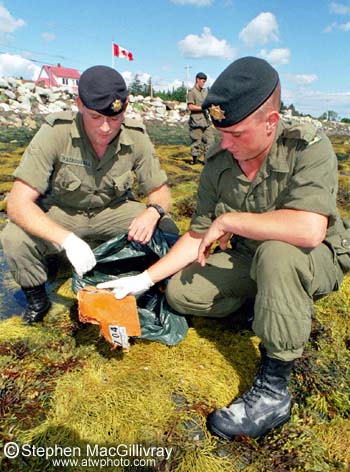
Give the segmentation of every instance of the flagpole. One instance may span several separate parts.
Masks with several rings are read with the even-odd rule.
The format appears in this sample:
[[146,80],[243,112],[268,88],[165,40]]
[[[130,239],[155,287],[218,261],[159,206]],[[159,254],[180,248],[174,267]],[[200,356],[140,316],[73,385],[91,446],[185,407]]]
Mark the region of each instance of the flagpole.
[[114,68],[114,51],[113,40],[112,42],[112,59],[111,64],[112,62],[112,68]]

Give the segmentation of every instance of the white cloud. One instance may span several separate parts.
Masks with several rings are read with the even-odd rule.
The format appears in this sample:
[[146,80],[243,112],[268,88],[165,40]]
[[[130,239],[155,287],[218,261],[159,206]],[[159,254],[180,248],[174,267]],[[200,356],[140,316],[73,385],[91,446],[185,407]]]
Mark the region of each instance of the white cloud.
[[318,76],[315,74],[286,74],[285,77],[290,81],[299,85],[307,85],[312,83],[318,80]]
[[143,72],[139,72],[138,74],[137,72],[138,78],[142,83],[146,83],[146,84],[148,83],[151,76],[149,73]]
[[350,6],[334,2],[331,2],[329,6],[330,10],[330,12],[342,15],[345,15],[350,14]]
[[22,77],[25,79],[36,80],[40,72],[41,68],[30,61],[18,55],[12,55],[7,53],[5,54],[0,54],[0,77]]
[[323,32],[328,33],[333,32],[331,31],[337,30],[341,31],[346,32],[350,31],[350,22],[339,24],[337,22],[333,22],[333,23],[326,27],[323,31]]
[[0,33],[6,34],[14,32],[17,29],[25,25],[26,24],[24,20],[20,19],[15,19],[10,13],[4,6],[0,4]]
[[331,92],[322,92],[308,89],[298,88],[293,90],[282,87],[282,99],[286,106],[289,106],[291,103],[295,106],[296,110],[304,114],[310,114],[315,117],[321,116],[325,112],[329,110],[335,111],[342,117],[349,117],[350,101],[350,92],[333,93]]
[[337,29],[337,24],[338,23],[334,22],[332,23],[326,27],[324,28],[323,32],[328,33],[332,32],[336,27]]
[[[185,81],[182,81],[178,79],[168,80],[158,77],[152,77],[152,81],[153,89],[157,91],[169,90],[176,89],[182,86]],[[138,75],[139,80],[144,84],[148,84],[149,80],[151,76],[149,73],[141,72],[136,73],[129,71],[120,72],[128,86],[134,81],[136,75]]]
[[[189,88],[193,87],[194,83],[194,78],[181,80],[179,79],[169,80],[158,78],[159,79],[155,79],[153,84],[154,90],[158,91],[171,90],[176,89],[183,86],[183,85],[188,88]],[[214,79],[210,76],[208,76],[206,86],[210,87],[214,81]]]
[[119,71],[120,73],[123,77],[127,85],[129,85],[133,79],[135,74],[129,71]]
[[237,54],[234,48],[228,44],[226,40],[220,40],[212,35],[210,28],[204,27],[201,35],[200,36],[192,34],[188,35],[182,40],[178,44],[181,54],[186,57],[197,58],[211,57],[216,58],[231,59]]
[[347,23],[340,24],[339,27],[340,30],[346,32],[350,31],[350,22],[345,22]]
[[137,76],[139,80],[143,83],[147,84],[148,83],[151,76],[149,73],[141,72],[135,72],[127,71],[124,71],[120,72],[124,79],[127,85],[129,86],[132,81],[134,81],[136,76]]
[[272,13],[268,12],[262,12],[242,29],[242,30],[239,34],[239,38],[246,44],[250,46],[257,44],[265,44],[271,41],[277,42],[279,39],[279,29],[277,21],[275,17]]
[[213,0],[171,0],[172,3],[179,5],[192,5],[200,7],[205,6],[210,6],[213,2]]
[[41,34],[41,36],[44,40],[48,42],[52,41],[56,39],[56,35],[51,33],[45,32]]
[[154,82],[154,90],[159,91],[175,90],[183,85],[184,81],[181,81],[177,79],[175,79],[172,81],[168,81],[161,79]]
[[274,65],[277,65],[288,64],[290,60],[290,50],[287,48],[276,48],[274,49],[273,49],[269,52],[264,49],[263,48],[260,52],[260,57],[261,57]]

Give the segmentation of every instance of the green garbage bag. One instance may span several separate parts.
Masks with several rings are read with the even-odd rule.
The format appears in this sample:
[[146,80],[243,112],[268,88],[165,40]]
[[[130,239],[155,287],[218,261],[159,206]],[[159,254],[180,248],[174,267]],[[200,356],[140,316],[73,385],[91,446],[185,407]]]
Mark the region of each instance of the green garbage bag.
[[[73,272],[72,283],[72,290],[76,293],[86,285],[93,285],[110,280],[112,277],[117,278],[140,273],[147,269],[150,265],[166,254],[177,239],[177,235],[166,233],[157,229],[149,243],[145,245],[127,239],[127,233],[123,233],[100,245],[93,250],[97,263],[92,270],[80,277],[77,273]],[[139,338],[159,341],[168,345],[174,345],[183,340],[187,333],[188,329],[186,318],[173,310],[166,301],[164,291],[167,281],[163,281],[150,288],[147,292],[136,297],[142,335]]]

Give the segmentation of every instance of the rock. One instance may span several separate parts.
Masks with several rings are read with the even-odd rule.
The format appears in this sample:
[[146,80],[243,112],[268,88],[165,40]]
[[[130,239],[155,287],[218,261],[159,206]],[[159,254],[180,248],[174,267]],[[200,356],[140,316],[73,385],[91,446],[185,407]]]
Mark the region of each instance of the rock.
[[[7,112],[11,110],[11,108],[9,104],[3,102],[1,103],[0,104],[0,110],[6,111]],[[7,120],[4,117],[5,121]]]
[[14,117],[12,122],[12,126],[16,128],[21,128],[23,125],[23,123],[20,117],[19,116],[15,116],[17,117]]
[[61,100],[57,100],[53,102],[48,106],[48,108],[52,113],[52,110],[58,111],[65,111],[70,109],[69,105],[65,102]]
[[23,84],[19,87],[17,88],[23,88],[30,91],[30,92],[34,92],[35,88],[35,83],[33,82],[27,82]]
[[48,97],[49,93],[49,90],[39,86],[36,86],[35,89],[36,93],[40,96]]
[[11,77],[10,76],[7,80],[10,87],[14,89],[16,89],[21,83],[22,82],[18,79]]
[[16,100],[16,94],[12,91],[7,89],[3,91],[3,94],[9,98],[9,99]]
[[182,102],[177,105],[177,107],[178,111],[183,113],[187,112],[187,103]]
[[[76,99],[76,94],[71,87],[54,87],[50,89],[39,86],[30,81],[25,81],[14,78],[0,78],[0,125],[16,127],[24,126],[33,129],[35,123],[41,123],[46,114],[68,110],[77,112]],[[168,100],[163,100],[159,97],[136,95],[129,94],[129,106],[126,111],[127,117],[141,121],[147,121],[167,123],[172,126],[181,125],[188,122],[189,114],[186,103]],[[350,124],[327,121],[319,121],[308,116],[298,117],[292,116],[291,110],[287,110],[285,116],[297,122],[309,122],[318,127],[322,127],[328,135],[350,135]]]
[[4,78],[0,78],[0,88],[2,89],[6,89],[10,87],[8,81]]
[[37,124],[35,120],[33,120],[30,116],[26,116],[23,121],[23,125],[28,128],[31,129],[35,130],[37,128]]

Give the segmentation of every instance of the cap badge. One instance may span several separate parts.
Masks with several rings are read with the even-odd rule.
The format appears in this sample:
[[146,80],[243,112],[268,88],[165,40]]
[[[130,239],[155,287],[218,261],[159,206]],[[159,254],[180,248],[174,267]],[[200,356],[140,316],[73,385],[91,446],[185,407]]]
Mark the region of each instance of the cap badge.
[[122,104],[120,99],[116,99],[112,104],[111,107],[115,113],[121,112],[120,111],[122,108]]
[[209,109],[210,114],[212,118],[218,121],[223,121],[221,120],[225,119],[225,114],[224,110],[221,109],[220,105],[211,105]]

